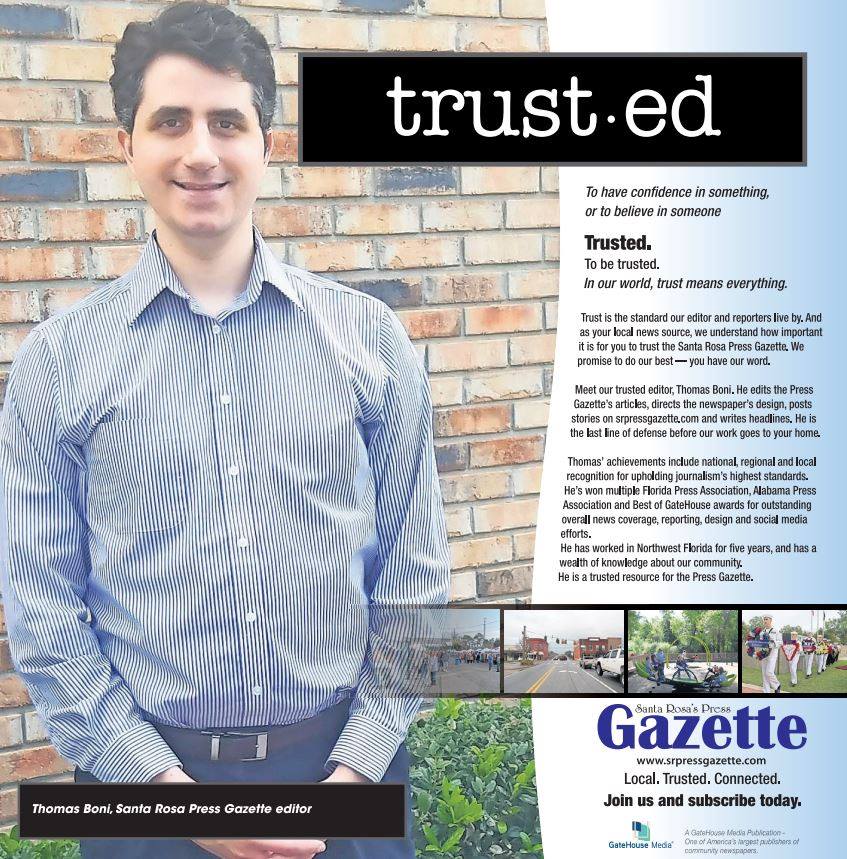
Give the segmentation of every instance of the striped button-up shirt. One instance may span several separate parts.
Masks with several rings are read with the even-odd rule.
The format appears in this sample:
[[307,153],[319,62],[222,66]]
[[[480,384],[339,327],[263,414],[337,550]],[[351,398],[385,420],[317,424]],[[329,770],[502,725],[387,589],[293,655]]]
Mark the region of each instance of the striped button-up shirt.
[[449,568],[443,512],[433,455],[429,387],[420,360],[395,314],[373,297],[279,262],[254,227],[254,260],[246,289],[214,318],[185,291],[152,234],[133,270],[36,327],[22,345],[11,372],[0,433],[0,558],[12,658],[59,752],[103,781],[144,781],[179,761],[149,721],[194,728],[287,725],[310,717],[351,696],[350,717],[325,765],[345,764],[379,781],[405,735],[420,699],[382,695],[371,656],[381,606],[445,603]]

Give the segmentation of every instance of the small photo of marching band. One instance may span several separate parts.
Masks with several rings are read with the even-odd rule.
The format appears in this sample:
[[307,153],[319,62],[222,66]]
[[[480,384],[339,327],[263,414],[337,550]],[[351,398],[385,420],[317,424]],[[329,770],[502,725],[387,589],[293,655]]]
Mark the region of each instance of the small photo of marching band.
[[814,609],[788,608],[769,611],[743,611],[742,616],[742,694],[847,694],[847,609],[836,607]]

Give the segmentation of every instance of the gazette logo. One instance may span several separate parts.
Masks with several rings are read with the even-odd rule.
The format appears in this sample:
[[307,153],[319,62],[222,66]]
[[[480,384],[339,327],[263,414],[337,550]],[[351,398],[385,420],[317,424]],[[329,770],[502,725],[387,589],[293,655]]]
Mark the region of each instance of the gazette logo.
[[646,842],[650,842],[650,829],[648,825],[637,821],[633,821],[632,826],[633,833],[632,837],[634,841]]

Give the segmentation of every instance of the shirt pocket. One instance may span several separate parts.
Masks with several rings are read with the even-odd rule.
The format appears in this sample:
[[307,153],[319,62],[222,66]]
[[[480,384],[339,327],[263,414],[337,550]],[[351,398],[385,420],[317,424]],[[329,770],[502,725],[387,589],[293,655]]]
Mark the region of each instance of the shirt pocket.
[[100,422],[89,441],[88,456],[87,512],[90,526],[105,526],[118,533],[129,534],[169,530],[179,527],[185,519],[188,494],[186,483],[187,470],[184,450],[179,440],[167,426],[142,419],[118,419]]

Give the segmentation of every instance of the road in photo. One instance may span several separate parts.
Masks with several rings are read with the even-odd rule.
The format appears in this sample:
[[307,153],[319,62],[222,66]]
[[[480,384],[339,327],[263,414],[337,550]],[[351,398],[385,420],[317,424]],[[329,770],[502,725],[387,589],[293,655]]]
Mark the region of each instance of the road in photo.
[[620,693],[624,690],[620,682],[612,676],[599,676],[595,670],[582,668],[577,662],[570,659],[566,661],[556,660],[545,660],[529,667],[507,664],[504,686],[505,693],[590,693],[599,694]]
[[529,608],[504,610],[504,692],[526,694],[617,694],[622,692],[625,669],[623,642],[624,615],[621,610],[596,610]]
[[457,665],[453,661],[446,663],[443,669],[436,672],[435,677],[435,684],[430,683],[423,686],[422,694],[426,696],[435,695],[490,693],[499,693],[499,664],[493,664],[490,668],[487,662],[481,662],[461,663]]

